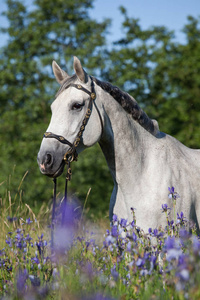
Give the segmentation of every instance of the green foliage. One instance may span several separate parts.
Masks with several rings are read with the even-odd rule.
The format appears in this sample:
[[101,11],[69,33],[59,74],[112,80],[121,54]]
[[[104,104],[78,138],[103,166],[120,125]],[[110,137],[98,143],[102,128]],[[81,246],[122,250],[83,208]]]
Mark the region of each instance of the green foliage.
[[[2,14],[7,17],[9,23],[8,28],[1,28],[0,30],[8,34],[9,38],[7,45],[0,50],[0,82],[1,86],[0,97],[0,150],[1,154],[0,167],[0,182],[8,180],[10,173],[16,179],[20,179],[28,169],[28,174],[24,181],[24,196],[26,201],[34,205],[43,201],[49,201],[52,195],[50,180],[40,174],[36,160],[42,137],[50,120],[50,105],[54,98],[58,86],[52,75],[50,64],[54,58],[57,62],[72,75],[72,56],[77,55],[89,73],[108,81],[128,92],[133,96],[151,117],[157,119],[161,130],[174,136],[189,147],[199,147],[200,99],[200,19],[196,19],[190,16],[183,30],[186,38],[186,43],[182,44],[175,42],[174,33],[162,26],[143,30],[138,19],[130,18],[125,8],[120,8],[124,20],[122,25],[123,33],[122,38],[114,43],[112,48],[108,50],[106,45],[110,20],[106,19],[102,22],[98,22],[90,17],[89,13],[93,7],[93,1],[83,0],[74,1],[70,0],[61,0],[57,1],[49,0],[35,0],[29,7],[19,0],[6,0],[8,10]],[[109,200],[112,188],[112,180],[100,149],[96,146],[80,155],[78,163],[73,164],[73,178],[70,185],[70,193],[75,194],[83,203],[90,188],[92,188],[85,207],[99,215],[100,210],[105,215],[109,205]],[[59,182],[59,190],[64,188],[64,176]]]
[[[147,234],[141,228],[137,227],[134,210],[132,209],[133,220],[129,223],[124,219],[119,219],[114,215],[112,225],[104,224],[106,231],[98,221],[98,229],[94,233],[94,224],[85,222],[81,216],[79,220],[77,213],[78,206],[72,202],[67,204],[68,212],[66,222],[61,227],[58,206],[56,210],[56,217],[54,221],[54,243],[50,240],[51,226],[47,226],[49,215],[48,205],[44,205],[36,217],[30,207],[20,198],[18,210],[13,209],[18,196],[14,200],[10,196],[12,188],[12,184],[7,190],[9,202],[4,198],[0,199],[0,272],[1,276],[0,285],[0,297],[11,299],[100,299],[104,300],[125,299],[139,299],[143,300],[156,299],[191,299],[198,300],[200,295],[200,242],[196,234],[195,228],[190,226],[182,213],[176,212],[174,221],[169,222],[169,215],[174,212],[164,203],[160,213],[166,213],[166,227],[150,228]],[[175,204],[178,199],[178,195],[172,186],[170,193],[171,205],[176,210]],[[19,191],[22,187],[20,182]]]
[[[43,133],[45,132],[50,119],[50,105],[58,88],[57,84],[52,75],[50,64],[55,58],[64,68],[68,67],[68,71],[72,72],[71,55],[77,55],[88,69],[92,70],[94,75],[97,64],[103,63],[101,56],[105,42],[106,33],[109,23],[109,19],[99,23],[89,17],[89,11],[92,7],[93,1],[84,0],[74,1],[57,1],[55,6],[55,1],[36,0],[30,10],[25,6],[23,1],[7,0],[8,10],[3,14],[8,17],[9,24],[8,28],[2,31],[9,33],[9,42],[0,52],[0,80],[1,88],[0,99],[1,103],[0,110],[0,135],[1,143],[0,148],[1,156],[0,167],[1,171],[0,182],[7,179],[15,164],[15,177],[21,178],[25,171],[29,171],[24,183],[25,200],[32,203],[36,202],[47,201],[51,198],[51,186],[48,179],[40,174],[36,160]],[[107,177],[107,168],[105,171],[105,163],[99,152],[93,151],[91,163],[98,157],[100,168],[98,177]],[[86,169],[86,173],[92,173],[90,178],[94,176],[90,159],[86,159],[88,164]],[[83,183],[82,176],[75,176],[75,182],[79,187]],[[87,193],[87,185],[82,191],[82,197]],[[101,185],[96,191],[96,196],[100,195]],[[108,204],[109,198],[105,192]],[[65,64],[67,59],[69,65]]]
[[160,125],[160,129],[165,132],[174,136],[189,147],[200,148],[199,137],[200,111],[199,99],[200,97],[200,58],[199,54],[200,48],[200,18],[196,19],[192,17],[188,17],[188,24],[182,29],[185,34],[186,44],[177,43],[174,39],[175,35],[164,27],[157,27],[153,26],[147,30],[143,30],[140,25],[138,19],[129,18],[125,9],[121,8],[124,19],[123,25],[124,37],[115,43],[115,47],[109,54],[110,63],[104,71],[104,76],[110,81],[114,83],[132,95],[152,118],[157,119]]

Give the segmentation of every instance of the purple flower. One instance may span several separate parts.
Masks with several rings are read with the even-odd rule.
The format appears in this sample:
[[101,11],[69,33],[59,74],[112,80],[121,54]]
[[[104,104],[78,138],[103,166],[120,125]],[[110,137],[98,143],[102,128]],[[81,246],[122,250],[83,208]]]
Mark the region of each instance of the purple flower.
[[176,191],[175,193],[175,190],[173,186],[171,187],[172,188],[168,187],[169,192],[168,196],[170,200],[171,199],[176,200],[176,199],[181,197],[179,195]]
[[180,246],[174,236],[172,237],[167,237],[164,244],[164,251],[166,251],[167,257],[166,255],[167,261],[171,261],[173,259],[179,259],[183,253]]
[[131,224],[132,229],[135,225],[135,223],[134,219],[131,223]]
[[89,280],[92,281],[92,278],[93,280],[95,274],[92,263],[88,261],[84,267],[83,269],[85,274],[86,274]]
[[0,256],[3,256],[5,254],[5,250],[3,249],[1,250],[0,251]]
[[29,275],[29,278],[31,282],[32,286],[36,287],[37,285],[37,287],[40,286],[40,278],[37,277],[32,275]]
[[187,222],[186,218],[183,213],[182,211],[179,216],[178,212],[177,215],[177,223],[181,225],[183,225]]
[[9,237],[10,238],[6,239],[6,242],[9,246],[10,248],[12,245],[12,239]]
[[136,242],[137,240],[137,236],[133,231],[132,235],[133,241]]
[[13,217],[7,216],[7,220],[12,223],[13,221],[17,221],[17,217]]
[[163,234],[161,231],[160,234],[157,228],[155,228],[152,233],[154,237],[157,237],[158,238],[163,236]]
[[190,233],[185,229],[181,229],[180,228],[179,233],[180,238],[185,240],[186,238],[186,240],[190,237]]
[[120,224],[122,227],[126,227],[127,221],[127,220],[122,218],[120,222]]
[[[61,253],[69,250],[75,240],[75,234],[78,228],[78,222],[77,222],[81,216],[80,206],[79,206],[77,202],[73,201],[69,201],[66,203],[62,203],[60,208],[58,211],[58,219],[56,222],[56,217],[54,221],[55,226],[54,233],[54,239],[50,242],[52,243],[52,247],[57,254],[60,255]],[[60,220],[60,216],[61,218],[63,220]],[[62,225],[58,225],[56,224],[61,224]]]
[[200,240],[195,236],[193,236],[193,250],[195,254],[196,254],[200,253]]
[[[62,215],[62,226],[65,227],[73,227],[76,225],[77,221],[81,216],[80,205],[75,201],[71,201],[70,203],[69,201],[66,203],[63,202],[60,208],[60,211]],[[64,216],[63,214],[64,211]]]
[[175,247],[175,243],[176,243],[174,235],[173,237],[168,236],[165,241],[164,246],[165,249],[167,250],[171,249]]
[[181,271],[176,274],[176,276],[180,278],[180,279],[184,281],[188,281],[189,279],[189,271],[186,269],[182,269]]
[[167,211],[172,209],[170,208],[169,208],[167,204],[162,204],[162,213],[165,212],[169,212]]
[[150,257],[151,267],[153,269],[155,265],[157,260],[157,256],[153,255]]
[[28,273],[27,269],[22,270],[24,271],[20,270],[19,271],[17,277],[17,289],[20,294],[23,294],[25,292],[27,285],[26,287],[26,282],[28,278]]
[[136,262],[136,266],[140,268],[142,268],[143,267],[145,263],[145,259],[139,258],[138,259]]
[[25,240],[26,238],[26,241],[30,243],[30,242],[32,239],[29,234],[27,234]]
[[113,225],[111,229],[111,233],[113,237],[118,237],[118,226],[117,225]]
[[132,247],[132,243],[130,242],[128,242],[127,245],[127,251],[130,252],[131,252]]
[[32,258],[32,261],[37,264],[41,263],[40,262],[38,258],[37,257],[33,257],[35,258]]
[[30,216],[27,220],[26,218],[26,224],[30,225],[32,222],[30,219]]
[[119,277],[119,273],[116,271],[116,267],[115,265],[112,269],[111,267],[111,274],[114,280],[117,281]]
[[110,235],[110,232],[107,228],[106,230],[106,234],[109,235]]
[[118,219],[116,214],[114,214],[113,217],[113,222],[117,222]]
[[108,246],[109,245],[116,243],[115,242],[115,238],[110,235],[108,236],[107,236],[105,240]]
[[174,225],[174,221],[172,220],[173,221],[168,221],[168,225],[169,227],[173,227]]
[[153,235],[156,237],[158,234],[158,229],[156,227],[153,231]]
[[182,250],[179,248],[180,249],[176,248],[171,248],[173,249],[169,249],[167,252],[167,261],[171,261],[173,259],[179,259],[179,258],[182,254]]

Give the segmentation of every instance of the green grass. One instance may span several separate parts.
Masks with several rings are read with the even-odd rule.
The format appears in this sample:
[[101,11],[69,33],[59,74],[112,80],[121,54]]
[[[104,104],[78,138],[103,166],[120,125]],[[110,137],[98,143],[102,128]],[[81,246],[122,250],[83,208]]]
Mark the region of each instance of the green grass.
[[[200,299],[200,243],[195,234],[191,235],[187,230],[187,223],[183,216],[179,223],[167,225],[168,211],[166,209],[166,229],[153,230],[149,234],[145,234],[132,223],[128,224],[125,220],[114,220],[113,227],[109,227],[107,222],[99,220],[97,225],[85,219],[83,213],[78,213],[74,203],[68,204],[68,215],[65,226],[60,226],[60,215],[58,206],[54,235],[54,248],[51,247],[51,230],[50,226],[51,216],[51,203],[42,204],[36,214],[27,203],[23,203],[22,190],[22,180],[17,191],[11,191],[12,184],[0,186],[3,191],[0,201],[0,296],[12,299],[124,299],[139,299],[143,300],[156,299],[195,299]],[[161,254],[162,260],[158,261]],[[150,243],[153,237],[154,243]],[[94,233],[90,232],[95,228]]]

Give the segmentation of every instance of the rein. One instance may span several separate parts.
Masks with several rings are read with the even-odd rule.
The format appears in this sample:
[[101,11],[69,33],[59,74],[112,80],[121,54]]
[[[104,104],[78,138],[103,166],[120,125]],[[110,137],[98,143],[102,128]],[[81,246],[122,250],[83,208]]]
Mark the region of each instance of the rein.
[[[65,192],[63,204],[62,219],[61,224],[64,225],[65,219],[65,213],[67,201],[67,190],[68,182],[71,178],[72,172],[70,165],[72,161],[77,161],[78,157],[78,153],[77,153],[76,149],[80,142],[83,132],[84,131],[90,117],[92,110],[93,101],[96,99],[96,94],[95,92],[93,79],[90,76],[91,80],[91,92],[79,84],[71,84],[67,85],[65,89],[70,88],[68,87],[73,87],[86,93],[90,96],[88,105],[86,113],[81,125],[78,133],[73,143],[70,142],[62,136],[55,134],[51,132],[45,132],[44,134],[44,138],[52,138],[56,139],[60,142],[69,146],[71,147],[68,150],[64,155],[63,159],[67,166],[67,169],[65,185]],[[54,220],[55,216],[56,198],[56,191],[57,179],[55,178],[53,179],[54,185],[53,199],[52,218],[51,237],[51,241],[52,247],[53,249],[54,239],[53,241]],[[97,110],[100,118],[102,128],[103,130],[103,125],[101,117],[99,112],[97,108]]]

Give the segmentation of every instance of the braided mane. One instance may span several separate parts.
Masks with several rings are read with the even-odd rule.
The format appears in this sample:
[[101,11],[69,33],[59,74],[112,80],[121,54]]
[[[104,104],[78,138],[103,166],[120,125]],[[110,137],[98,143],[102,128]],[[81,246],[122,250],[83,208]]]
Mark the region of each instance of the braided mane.
[[[155,120],[150,119],[147,115],[139,106],[135,99],[132,97],[127,93],[119,89],[118,87],[114,86],[108,82],[104,82],[99,80],[96,78],[91,76],[91,77],[95,83],[112,96],[122,107],[127,113],[131,115],[133,119],[137,122],[145,129],[152,134],[155,135],[159,132],[159,129],[157,121]],[[71,83],[75,81],[77,78],[76,74],[75,74],[70,77],[67,78],[62,84],[56,95],[56,97]]]
[[117,87],[112,85],[108,82],[103,82],[99,80],[94,77],[92,77],[92,78],[97,85],[101,87],[104,91],[108,92],[122,107],[127,113],[131,115],[133,119],[149,132],[154,135],[158,134],[159,129],[157,121],[155,120],[150,119],[147,115],[139,106],[135,99],[132,97],[127,93],[122,91]]

